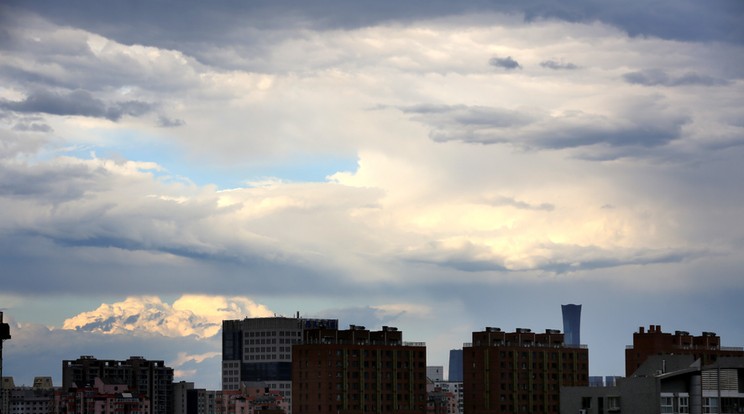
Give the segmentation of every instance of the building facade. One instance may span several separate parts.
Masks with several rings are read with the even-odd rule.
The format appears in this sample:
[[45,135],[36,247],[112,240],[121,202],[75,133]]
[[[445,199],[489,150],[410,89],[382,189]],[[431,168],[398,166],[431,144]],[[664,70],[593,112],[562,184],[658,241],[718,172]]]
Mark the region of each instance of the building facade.
[[92,387],[95,383],[95,379],[99,378],[106,382],[116,382],[126,385],[131,393],[137,394],[142,393],[149,399],[150,414],[169,414],[173,412],[173,386],[173,369],[165,365],[163,360],[148,360],[140,356],[133,356],[126,360],[99,360],[92,356],[82,356],[76,360],[64,360],[62,364],[62,389]]
[[393,327],[384,327],[379,331],[370,331],[362,327],[352,325],[349,330],[327,329],[314,329],[305,331],[302,344],[293,346],[293,379],[294,393],[291,410],[295,414],[341,414],[374,413],[423,414],[427,408],[426,375],[426,348],[424,343],[407,343],[402,341],[402,332]]
[[566,305],[561,305],[563,322],[564,340],[565,344],[575,346],[581,345],[580,333],[581,319],[581,313],[582,305],[572,304],[568,304]]
[[34,382],[32,387],[23,386],[17,388],[14,383],[13,377],[3,377],[3,385],[6,396],[7,407],[1,411],[5,414],[49,414],[54,412],[54,390],[51,377],[35,377]]
[[569,346],[564,343],[564,335],[558,330],[547,330],[543,333],[534,333],[529,329],[521,328],[509,333],[502,331],[498,328],[487,327],[484,331],[472,333],[472,343],[465,344],[463,349],[464,399],[464,414],[519,413],[544,413],[559,414],[560,386],[588,386],[588,349],[584,346]]
[[662,332],[661,325],[650,325],[647,331],[642,326],[633,336],[633,345],[625,348],[626,377],[631,377],[649,356],[663,354],[692,355],[694,359],[700,359],[703,365],[713,364],[719,357],[744,357],[744,347],[722,347],[720,337],[712,332],[703,332],[698,336],[694,336],[686,331],[677,331],[673,334]]
[[744,357],[719,357],[714,364],[702,366],[701,359],[695,360],[692,355],[654,355],[648,357],[630,378],[618,378],[615,386],[599,387],[566,387],[561,390],[561,413],[603,414],[695,414],[712,413],[731,414],[744,412]]
[[272,390],[278,390],[286,402],[291,408],[292,394],[292,346],[301,342],[303,332],[307,329],[315,329],[321,327],[337,329],[338,319],[320,319],[300,318],[298,313],[297,317],[276,317],[246,318],[242,320],[223,320],[222,361],[222,390],[240,390],[242,382],[263,382]]
[[126,384],[114,380],[104,381],[99,377],[95,377],[94,382],[81,387],[75,387],[58,390],[54,395],[55,407],[54,414],[146,414],[151,412],[150,401],[144,393],[131,393]]

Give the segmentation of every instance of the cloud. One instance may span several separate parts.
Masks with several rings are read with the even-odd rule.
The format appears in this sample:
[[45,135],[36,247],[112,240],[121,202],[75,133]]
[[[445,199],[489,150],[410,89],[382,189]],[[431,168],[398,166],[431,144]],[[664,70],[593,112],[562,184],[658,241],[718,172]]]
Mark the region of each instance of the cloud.
[[431,128],[430,137],[437,142],[458,141],[481,144],[509,144],[519,147],[554,150],[599,145],[614,147],[652,147],[661,146],[680,138],[682,127],[691,121],[688,117],[672,113],[652,101],[640,100],[632,104],[628,103],[611,117],[603,114],[595,114],[582,111],[566,111],[562,113],[550,114],[524,110],[519,111],[499,108],[472,107],[461,105],[429,107],[424,105],[404,108],[405,113],[414,114],[413,120],[426,124]]
[[184,380],[191,381],[197,380],[198,386],[210,389],[220,389],[220,361],[215,356],[220,354],[220,338],[207,340],[198,339],[194,336],[178,337],[168,337],[155,334],[148,335],[110,334],[51,328],[36,324],[14,323],[11,327],[12,339],[4,343],[4,375],[14,377],[16,384],[31,385],[34,376],[52,376],[54,385],[60,386],[62,382],[62,374],[59,368],[62,360],[74,360],[83,355],[91,355],[99,359],[109,359],[124,360],[135,354],[153,360],[164,360],[166,365],[177,369],[176,381]]
[[698,74],[694,72],[690,72],[677,76],[671,76],[665,71],[658,69],[643,70],[645,71],[631,72],[622,75],[625,81],[632,84],[637,84],[645,86],[665,86],[670,87],[695,85],[706,86],[720,86],[730,84],[728,80]]
[[581,246],[566,244],[544,243],[535,243],[525,250],[531,252],[520,256],[504,255],[486,242],[446,240],[429,244],[408,252],[403,256],[408,260],[456,269],[467,272],[519,272],[540,271],[558,275],[562,274],[626,266],[631,266],[676,263],[693,260],[709,254],[701,251],[658,249],[618,249],[610,250],[595,246]]
[[575,70],[580,68],[576,65],[569,62],[556,61],[552,60],[549,60],[540,62],[540,66],[550,69],[557,70]]
[[128,297],[124,301],[111,304],[102,304],[98,309],[76,315],[64,321],[63,328],[78,331],[111,334],[160,335],[171,337],[195,336],[200,339],[213,337],[220,332],[222,320],[249,317],[271,316],[272,314],[265,306],[256,304],[248,298],[198,295],[183,295],[171,305],[163,303],[158,296]]
[[521,69],[521,65],[515,60],[510,56],[504,58],[494,57],[488,60],[491,66],[502,68],[509,70],[517,69]]
[[104,118],[117,122],[123,115],[140,116],[152,111],[152,105],[148,103],[139,101],[130,101],[118,102],[108,106],[102,101],[93,97],[89,92],[82,90],[77,90],[66,92],[44,91],[34,91],[22,101],[0,101],[0,108],[22,113],[41,113],[65,116],[80,116]]
[[164,116],[160,116],[158,119],[158,125],[162,127],[168,128],[172,128],[182,126],[186,123],[184,121],[180,119],[172,119]]
[[[340,0],[330,0],[312,4],[295,0],[266,3],[238,3],[220,1],[208,6],[194,1],[184,3],[171,0],[155,5],[146,4],[141,7],[109,7],[91,0],[81,1],[76,8],[63,7],[52,0],[28,2],[14,0],[9,2],[10,6],[40,14],[62,25],[81,26],[129,44],[144,44],[153,43],[167,49],[179,44],[203,53],[203,43],[245,42],[246,37],[240,37],[255,28],[276,32],[290,26],[320,30],[349,29],[422,20],[454,18],[465,14],[480,15],[498,13],[521,15],[526,22],[554,20],[576,23],[589,23],[598,21],[615,26],[632,36],[643,36],[690,41],[721,41],[742,44],[742,30],[737,20],[744,12],[737,0],[726,0],[704,5],[692,0],[683,0],[663,5],[658,12],[649,11],[647,3],[639,0],[628,1],[622,7],[609,5],[601,7],[587,0],[574,0],[557,3],[534,0],[515,2],[457,2],[416,0],[404,3],[382,0],[374,5],[350,5]],[[183,5],[183,19],[175,19],[169,11]],[[120,25],[121,21],[131,22],[131,25]]]

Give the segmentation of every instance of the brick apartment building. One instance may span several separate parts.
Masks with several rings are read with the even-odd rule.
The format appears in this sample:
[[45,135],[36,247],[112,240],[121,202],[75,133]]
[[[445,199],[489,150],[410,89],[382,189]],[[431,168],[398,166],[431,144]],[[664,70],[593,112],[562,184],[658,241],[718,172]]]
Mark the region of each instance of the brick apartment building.
[[698,336],[694,336],[686,331],[677,331],[673,334],[662,332],[660,325],[650,325],[647,332],[642,326],[637,333],[633,333],[633,345],[627,347],[625,353],[626,377],[630,377],[643,363],[649,356],[666,354],[683,355],[691,355],[696,359],[700,359],[703,366],[713,364],[719,357],[744,357],[744,348],[738,347],[722,347],[720,337],[712,332],[703,332]]
[[472,343],[463,345],[463,370],[464,410],[465,414],[518,413],[545,413],[558,414],[560,409],[560,386],[588,386],[588,350],[584,345],[564,345],[564,335],[558,330],[547,330],[543,333],[534,333],[529,329],[521,328],[509,333],[490,327],[483,331],[472,333]]
[[424,343],[406,343],[402,341],[402,332],[393,327],[384,327],[379,331],[370,331],[363,327],[353,325],[347,330],[321,328],[304,331],[303,343],[292,347],[293,372],[292,377],[293,391],[292,410],[294,414],[346,414],[369,413],[422,414],[426,411],[427,400],[426,383],[426,348]]

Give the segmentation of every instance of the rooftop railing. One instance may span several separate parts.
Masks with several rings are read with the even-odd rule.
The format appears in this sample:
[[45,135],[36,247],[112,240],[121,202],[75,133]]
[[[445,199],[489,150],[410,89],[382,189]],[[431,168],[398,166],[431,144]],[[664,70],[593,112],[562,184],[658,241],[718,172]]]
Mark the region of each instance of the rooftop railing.
[[[678,349],[689,350],[712,350],[731,351],[735,351],[744,352],[744,347],[730,347],[711,345],[712,346],[696,345],[688,345],[686,346],[676,346],[672,349],[680,350]],[[626,345],[626,350],[630,350],[634,349],[634,345]]]
[[[490,343],[486,342],[479,342],[474,345],[477,346],[506,347],[542,348],[554,348],[558,349],[563,348],[584,349],[588,349],[588,345],[584,344],[577,344],[577,345],[561,343],[560,344],[552,343],[524,342],[520,344],[516,342],[510,342],[494,342]],[[473,343],[467,342],[469,343],[463,343],[463,348],[469,348],[474,346]]]

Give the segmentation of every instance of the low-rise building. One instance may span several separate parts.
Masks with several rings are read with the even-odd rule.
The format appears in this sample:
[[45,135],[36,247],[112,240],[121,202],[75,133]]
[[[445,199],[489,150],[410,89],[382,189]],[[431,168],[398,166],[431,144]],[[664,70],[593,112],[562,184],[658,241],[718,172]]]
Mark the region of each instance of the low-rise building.
[[744,357],[721,357],[711,364],[702,366],[702,359],[696,359],[691,355],[654,355],[647,358],[631,377],[617,379],[616,385],[608,387],[565,387],[561,389],[561,413],[576,414],[626,413],[630,414],[685,413],[697,414],[704,413],[744,413]]
[[700,335],[695,336],[686,331],[676,330],[674,334],[662,332],[661,325],[650,325],[647,331],[643,326],[633,334],[633,345],[627,346],[625,351],[626,377],[630,377],[642,364],[649,356],[662,354],[691,355],[695,359],[700,359],[703,365],[708,365],[714,363],[718,357],[744,357],[744,347],[727,347],[721,346],[721,338],[713,332],[704,332]]

